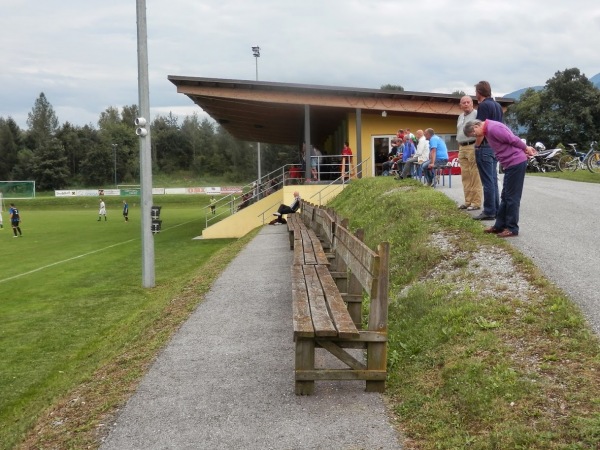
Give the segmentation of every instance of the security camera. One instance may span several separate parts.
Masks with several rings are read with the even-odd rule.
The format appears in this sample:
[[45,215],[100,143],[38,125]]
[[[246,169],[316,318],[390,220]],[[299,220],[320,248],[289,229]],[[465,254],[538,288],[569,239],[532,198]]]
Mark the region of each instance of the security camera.
[[147,123],[146,119],[142,117],[140,117],[135,119],[134,124],[139,127],[145,127]]
[[137,128],[136,129],[136,135],[141,137],[145,137],[148,133],[148,130],[144,128],[140,127],[139,127]]

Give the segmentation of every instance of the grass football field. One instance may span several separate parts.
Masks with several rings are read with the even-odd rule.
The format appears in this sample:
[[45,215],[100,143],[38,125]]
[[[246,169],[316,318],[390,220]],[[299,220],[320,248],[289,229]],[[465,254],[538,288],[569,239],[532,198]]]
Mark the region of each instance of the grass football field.
[[154,236],[156,287],[148,290],[142,287],[140,210],[134,201],[130,201],[129,222],[125,222],[121,214],[121,199],[107,200],[108,220],[97,221],[97,198],[65,205],[52,201],[40,207],[33,201],[16,202],[21,212],[23,237],[14,238],[6,211],[3,215],[4,227],[0,232],[2,255],[0,262],[0,403],[0,448],[11,448],[21,440],[25,431],[34,423],[38,415],[54,401],[87,378],[104,363],[111,360],[148,328],[174,296],[183,289],[214,253],[228,244],[231,240],[192,240],[200,235],[205,223],[204,209],[207,199],[177,203],[165,199],[161,213],[162,231]]

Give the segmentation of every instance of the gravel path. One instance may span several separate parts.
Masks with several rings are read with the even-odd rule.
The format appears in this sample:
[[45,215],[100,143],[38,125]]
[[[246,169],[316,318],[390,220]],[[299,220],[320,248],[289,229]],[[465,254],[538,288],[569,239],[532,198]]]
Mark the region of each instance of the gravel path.
[[[519,236],[510,240],[513,245],[534,261],[549,279],[564,291],[580,308],[595,332],[600,336],[600,240],[597,236],[600,232],[600,184],[575,182],[564,180],[534,176],[526,176],[524,191],[520,209]],[[446,186],[438,189],[460,204],[464,199],[460,176],[452,176],[452,189]],[[502,184],[502,175],[499,175],[500,188]],[[494,223],[485,221],[486,226]]]
[[317,382],[314,396],[304,397],[294,395],[291,287],[289,271],[292,259],[286,226],[273,226],[264,228],[222,273],[203,302],[181,328],[153,365],[136,392],[121,412],[108,437],[101,448],[105,450],[146,449],[300,449],[373,450],[401,449],[398,436],[387,416],[382,395],[364,392],[364,382]]

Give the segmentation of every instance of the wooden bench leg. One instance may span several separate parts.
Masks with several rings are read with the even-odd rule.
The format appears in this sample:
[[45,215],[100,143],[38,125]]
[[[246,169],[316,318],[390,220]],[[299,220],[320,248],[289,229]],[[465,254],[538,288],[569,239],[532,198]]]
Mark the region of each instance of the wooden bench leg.
[[[367,344],[367,366],[368,370],[386,370],[387,346],[387,342],[371,342]],[[366,381],[366,392],[385,392],[385,381]]]
[[[295,364],[296,370],[314,370],[315,360],[315,342],[312,340],[304,340],[298,339],[296,342]],[[295,395],[312,395],[314,392],[314,380],[306,381],[301,381],[295,380]]]

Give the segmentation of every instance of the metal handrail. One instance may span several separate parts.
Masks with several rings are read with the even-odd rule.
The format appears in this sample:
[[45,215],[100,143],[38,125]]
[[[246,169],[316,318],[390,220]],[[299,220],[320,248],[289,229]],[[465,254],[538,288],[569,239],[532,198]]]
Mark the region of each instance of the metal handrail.
[[[239,211],[240,206],[243,202],[236,205],[236,201],[245,197],[249,205],[267,196],[274,190],[279,190],[284,186],[295,182],[304,183],[304,174],[299,178],[294,178],[289,176],[292,167],[297,167],[301,164],[286,164],[272,171],[258,179],[248,183],[240,188],[242,195],[237,197],[235,193],[228,194],[220,198],[215,202],[210,204],[205,207],[205,228],[217,221],[228,215],[232,215]],[[317,167],[317,181],[321,181],[322,174],[333,173],[339,173],[341,155],[322,155],[320,156],[311,156],[311,158],[318,158]],[[347,182],[342,174],[328,184],[320,191],[313,195],[311,198],[322,193],[322,191],[334,184],[340,184],[340,179],[342,185]],[[358,169],[371,158],[368,158],[357,165],[357,173],[362,174]],[[262,213],[264,222],[264,215],[269,208]],[[211,211],[214,206],[215,215]],[[332,162],[323,162],[328,160]],[[333,189],[332,193],[337,190]]]
[[274,202],[276,203],[272,204],[264,210],[257,215],[257,217],[261,217],[262,215],[262,221],[264,226],[265,220],[265,214],[274,207],[280,204],[280,202]]
[[[322,189],[311,196],[310,199],[315,198],[318,194],[319,198],[318,205],[322,205],[324,198],[322,194],[326,189],[328,194],[327,197],[328,197],[339,189],[341,189],[341,186],[346,185],[347,181],[344,173],[341,176],[331,182]],[[362,168],[363,164],[370,160],[370,157],[357,164],[356,170],[357,168],[357,176],[359,179],[362,175]],[[335,183],[335,188],[331,189],[327,189],[334,185]],[[338,183],[341,179],[342,183]]]

